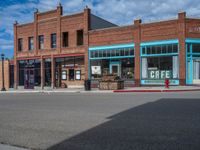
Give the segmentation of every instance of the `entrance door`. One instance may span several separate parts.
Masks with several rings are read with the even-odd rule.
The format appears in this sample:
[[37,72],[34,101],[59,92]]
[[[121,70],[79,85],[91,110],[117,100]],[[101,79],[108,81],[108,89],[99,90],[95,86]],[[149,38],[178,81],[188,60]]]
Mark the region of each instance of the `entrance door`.
[[34,78],[34,69],[27,68],[26,70],[25,68],[24,75],[24,88],[27,89],[34,89],[34,83],[35,85]]
[[193,60],[193,83],[196,84],[200,84],[200,59],[195,59],[197,60]]
[[111,74],[121,77],[121,63],[119,62],[110,62],[110,74]]

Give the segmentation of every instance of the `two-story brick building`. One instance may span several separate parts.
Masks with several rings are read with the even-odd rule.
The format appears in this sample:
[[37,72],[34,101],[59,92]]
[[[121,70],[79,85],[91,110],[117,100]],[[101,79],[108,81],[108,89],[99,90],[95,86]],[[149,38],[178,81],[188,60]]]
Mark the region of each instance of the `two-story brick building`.
[[135,20],[130,26],[118,26],[92,14],[89,8],[85,8],[83,12],[70,15],[62,15],[62,5],[59,5],[56,10],[41,13],[37,11],[34,14],[34,22],[20,25],[16,22],[14,26],[14,83],[15,87],[34,88],[58,87],[83,86],[84,79],[91,79],[94,83],[102,78],[102,76],[109,74],[114,74],[119,76],[125,80],[126,86],[154,85],[163,84],[165,78],[169,78],[172,85],[200,84],[200,19],[187,18],[185,12],[178,13],[178,19],[149,23],[142,23],[141,19]]
[[31,23],[21,25],[16,22],[14,25],[14,68],[14,78],[15,88],[20,87],[27,88],[64,87],[75,86],[79,86],[83,85],[83,82],[88,75],[88,59],[89,37],[88,31],[92,29],[106,28],[115,26],[117,26],[96,16],[91,14],[89,9],[87,8],[82,12],[76,14],[68,15],[63,15],[62,5],[59,5],[56,10],[41,13],[37,11],[34,14],[34,21]]

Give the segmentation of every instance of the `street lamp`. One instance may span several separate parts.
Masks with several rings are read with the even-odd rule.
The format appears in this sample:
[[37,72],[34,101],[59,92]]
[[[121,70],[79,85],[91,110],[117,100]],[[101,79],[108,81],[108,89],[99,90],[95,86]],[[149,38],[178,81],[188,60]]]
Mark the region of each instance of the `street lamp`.
[[4,83],[4,54],[1,54],[2,64],[2,87],[1,91],[6,91]]

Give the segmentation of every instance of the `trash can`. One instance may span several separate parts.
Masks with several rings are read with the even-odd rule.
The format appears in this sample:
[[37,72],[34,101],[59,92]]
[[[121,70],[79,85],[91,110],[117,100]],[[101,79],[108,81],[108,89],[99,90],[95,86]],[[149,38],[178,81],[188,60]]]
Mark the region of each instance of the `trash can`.
[[84,87],[85,85],[85,91],[90,91],[91,89],[91,81],[89,80],[85,80]]

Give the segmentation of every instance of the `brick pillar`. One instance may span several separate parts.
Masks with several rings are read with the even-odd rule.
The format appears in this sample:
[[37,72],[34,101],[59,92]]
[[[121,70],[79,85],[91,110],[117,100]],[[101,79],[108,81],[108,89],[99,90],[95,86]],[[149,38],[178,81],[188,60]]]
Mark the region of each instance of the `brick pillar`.
[[45,78],[44,71],[44,60],[41,56],[40,63],[41,61],[41,68],[40,66],[41,72],[41,89],[44,89],[44,80],[45,82],[44,78],[45,80],[44,76]]
[[51,59],[51,87],[54,88],[55,86],[55,60],[52,54]]
[[18,23],[16,22],[15,21],[14,28],[14,88],[17,89],[18,85],[18,69],[17,56],[18,42],[17,44],[18,39],[17,34],[17,27]]
[[142,23],[141,19],[137,19],[139,20],[135,20],[134,23],[134,36],[135,52],[135,66],[134,70],[135,74],[135,84],[136,86],[140,86],[140,64],[141,66],[140,61],[140,50],[141,34],[141,21]]
[[185,85],[186,83],[186,47],[185,43],[186,33],[186,13],[184,12],[182,12],[178,14],[178,31],[179,47],[179,71],[180,85]]
[[89,75],[88,68],[88,60],[89,62],[88,57],[89,42],[89,38],[90,22],[90,17],[91,11],[86,5],[86,8],[84,10],[84,41],[85,53],[84,60],[85,64],[84,62],[85,72],[85,79],[88,79]]
[[37,55],[38,53],[38,11],[37,9],[35,13],[34,11],[34,54]]
[[63,8],[62,10],[62,6],[60,3],[58,7],[57,5],[57,47],[58,53],[61,53],[61,49],[62,45],[61,45],[62,43],[61,38],[62,40],[61,35],[62,37],[61,30],[61,18],[63,11],[62,13]]

